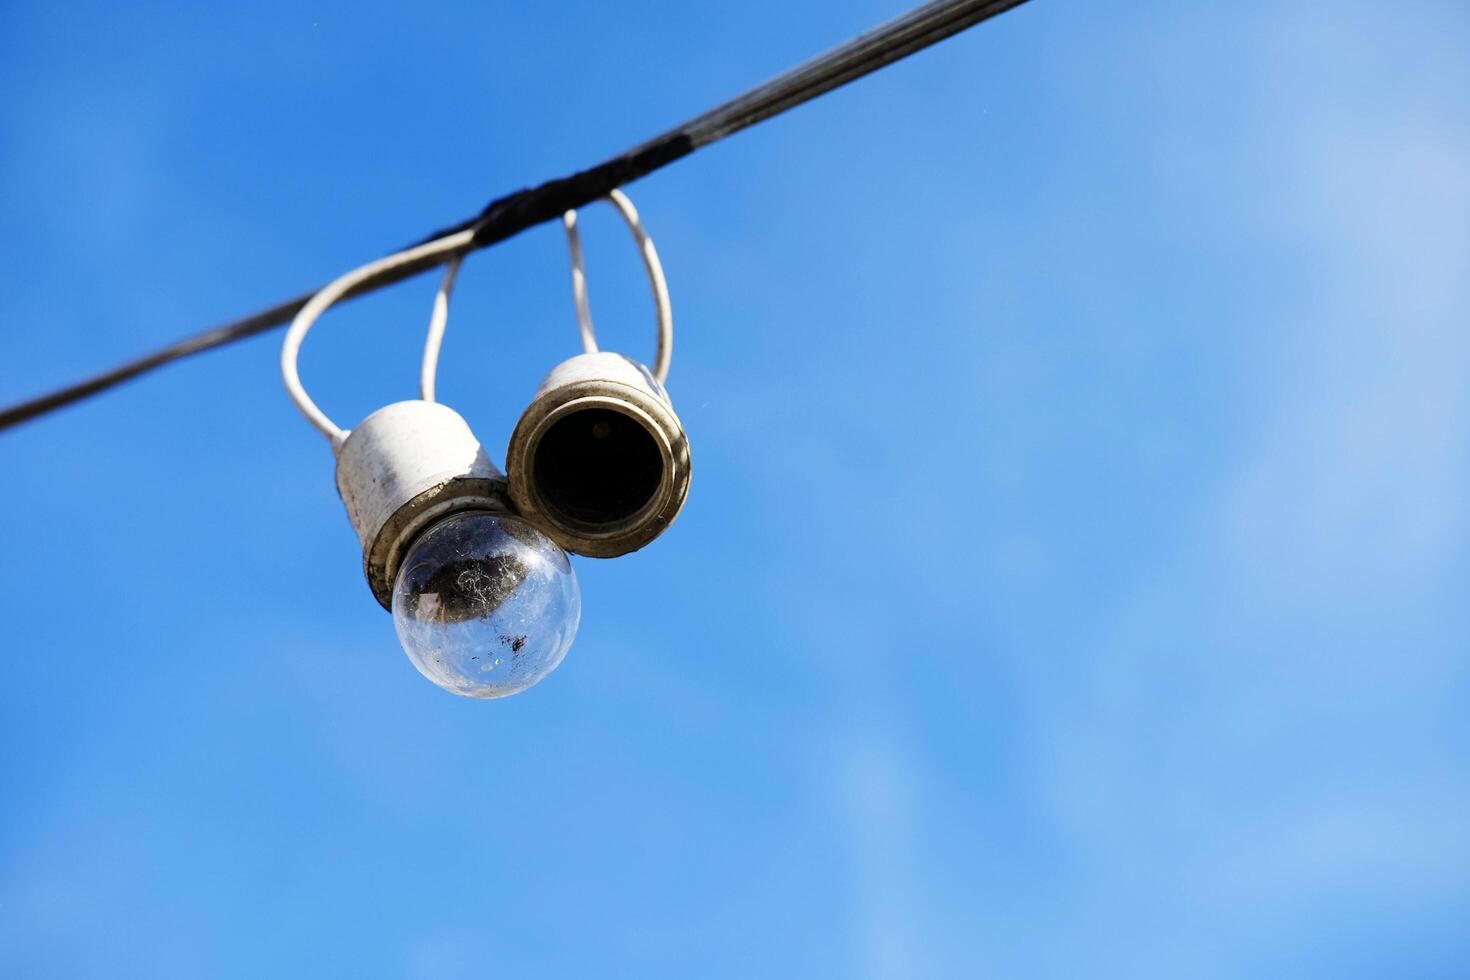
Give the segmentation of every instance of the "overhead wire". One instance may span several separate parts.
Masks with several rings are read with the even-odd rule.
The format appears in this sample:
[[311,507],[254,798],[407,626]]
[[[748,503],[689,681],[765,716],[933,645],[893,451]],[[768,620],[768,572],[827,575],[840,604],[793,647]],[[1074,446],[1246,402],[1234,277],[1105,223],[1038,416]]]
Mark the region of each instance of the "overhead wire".
[[[475,216],[425,236],[418,244],[428,244],[464,232],[469,236],[458,254],[492,245],[536,225],[556,219],[701,148],[790,109],[1026,2],[1022,0],[932,0],[875,28],[629,150],[585,170],[496,198]],[[259,334],[292,321],[323,289],[317,288],[241,318],[194,335],[70,385],[0,410],[0,431],[91,396],[177,360]],[[449,255],[431,250],[410,260],[365,266],[377,272],[356,278],[334,301],[371,292],[445,263]]]

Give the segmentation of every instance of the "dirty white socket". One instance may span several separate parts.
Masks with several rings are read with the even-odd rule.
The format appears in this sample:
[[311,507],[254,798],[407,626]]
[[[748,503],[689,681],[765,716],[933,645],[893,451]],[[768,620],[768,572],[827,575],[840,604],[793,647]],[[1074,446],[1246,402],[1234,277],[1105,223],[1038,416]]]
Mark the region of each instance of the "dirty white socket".
[[417,399],[390,404],[372,413],[349,433],[337,452],[336,482],[349,519],[362,545],[365,575],[375,597],[385,609],[391,609],[394,582],[405,553],[420,531],[449,514],[471,510],[507,513],[506,478],[488,458],[464,419],[448,406]]

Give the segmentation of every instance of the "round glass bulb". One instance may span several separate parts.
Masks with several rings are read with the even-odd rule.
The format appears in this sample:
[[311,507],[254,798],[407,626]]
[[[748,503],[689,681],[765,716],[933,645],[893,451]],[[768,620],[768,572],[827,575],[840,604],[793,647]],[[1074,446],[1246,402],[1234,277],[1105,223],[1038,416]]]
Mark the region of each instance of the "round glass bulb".
[[483,699],[513,695],[535,684],[559,665],[573,641],[580,621],[580,592],[569,558],[561,548],[525,521],[510,515],[478,511],[452,515],[430,526],[412,545],[396,577],[391,609],[397,634],[411,662],[427,679],[455,695]]

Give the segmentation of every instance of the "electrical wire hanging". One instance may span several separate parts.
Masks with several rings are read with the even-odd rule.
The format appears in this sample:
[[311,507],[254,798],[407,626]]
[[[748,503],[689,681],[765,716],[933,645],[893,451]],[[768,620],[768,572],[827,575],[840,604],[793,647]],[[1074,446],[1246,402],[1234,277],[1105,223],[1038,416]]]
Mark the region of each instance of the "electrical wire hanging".
[[[933,0],[782,74],[626,152],[580,172],[495,199],[476,216],[433,233],[420,241],[426,245],[464,231],[470,236],[462,251],[487,247],[535,225],[558,218],[722,138],[802,104],[1022,4],[1028,0]],[[192,336],[68,386],[0,410],[0,431],[63,407],[183,358],[253,336],[293,320],[321,290],[313,290],[242,318]],[[373,263],[376,273],[359,278],[339,295],[339,299],[370,292],[442,264],[447,257],[431,251],[408,261]]]
[[421,362],[420,377],[420,399],[430,402],[435,401],[435,386],[437,367],[448,316],[448,305],[457,274],[463,259],[463,254],[455,254],[447,264],[435,297]]
[[[288,396],[309,423],[331,442],[335,451],[346,439],[350,432],[336,425],[307,394],[299,376],[298,365],[299,351],[305,337],[322,313],[355,288],[377,276],[426,260],[444,261],[453,256],[456,260],[471,241],[473,232],[466,230],[403,251],[355,269],[339,277],[313,295],[294,318],[283,341],[280,357],[280,371]],[[439,304],[436,296],[436,306],[431,323],[431,339],[435,330],[432,324],[437,321],[437,332],[442,337],[443,323],[439,316]],[[447,310],[447,296],[442,285],[441,290]],[[424,371],[429,370],[426,364],[421,371],[421,386]],[[428,378],[430,390],[433,380],[431,372]],[[453,277],[446,277],[451,285]]]
[[[638,213],[626,195],[621,190],[615,189],[604,198],[618,210],[633,238],[645,266],[655,307],[657,334],[655,358],[652,373],[660,385],[666,382],[672,353],[673,337],[672,314],[665,275],[655,247],[642,225]],[[575,311],[584,353],[596,353],[598,349],[587,297],[583,257],[576,210],[569,210],[563,216],[563,224],[567,240]]]

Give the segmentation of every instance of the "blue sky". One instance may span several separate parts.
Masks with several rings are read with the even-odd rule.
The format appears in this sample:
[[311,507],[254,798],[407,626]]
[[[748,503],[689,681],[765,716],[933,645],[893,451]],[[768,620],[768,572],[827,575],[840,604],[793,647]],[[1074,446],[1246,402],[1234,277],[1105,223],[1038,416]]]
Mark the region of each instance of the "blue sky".
[[[1,437],[0,973],[8,977],[485,977],[1449,976],[1470,972],[1470,603],[1470,12],[1455,3],[1088,4],[1038,0],[996,22],[680,163],[629,188],[665,258],[678,330],[670,389],[694,444],[694,487],[676,527],[642,553],[612,562],[579,560],[584,624],[564,665],[527,695],[488,704],[450,698],[415,674],[365,585],[324,444],[290,408],[275,373],[278,334],[215,352]],[[491,196],[601,159],[903,9],[903,3],[671,5],[55,5],[12,0],[0,10],[0,292],[6,319],[0,400],[12,401],[312,285],[472,211]],[[576,348],[562,241],[548,226],[465,262],[438,385],[497,457],[542,373]],[[342,421],[411,394],[433,286],[426,278],[352,305],[326,318],[302,358],[313,396]],[[651,357],[652,319],[638,261],[610,209],[584,218],[591,298],[604,345]]]

